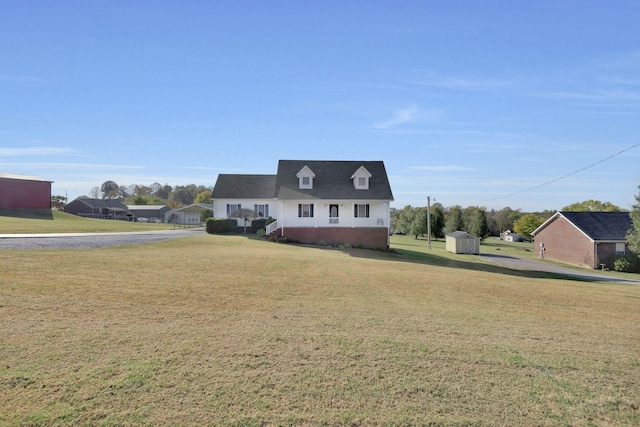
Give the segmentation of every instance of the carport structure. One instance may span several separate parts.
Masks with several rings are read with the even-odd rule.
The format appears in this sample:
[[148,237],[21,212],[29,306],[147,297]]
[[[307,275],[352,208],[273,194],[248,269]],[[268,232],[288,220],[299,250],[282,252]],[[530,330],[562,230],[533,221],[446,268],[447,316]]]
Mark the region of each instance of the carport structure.
[[176,226],[183,227],[198,227],[204,225],[203,216],[204,212],[210,212],[213,217],[213,204],[196,203],[171,210],[165,213],[165,222],[172,223]]

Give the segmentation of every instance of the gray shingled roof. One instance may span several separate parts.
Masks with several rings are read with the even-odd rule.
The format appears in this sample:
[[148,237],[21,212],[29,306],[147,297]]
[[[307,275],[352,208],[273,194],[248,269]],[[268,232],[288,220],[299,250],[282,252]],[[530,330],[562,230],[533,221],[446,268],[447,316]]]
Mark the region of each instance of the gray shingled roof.
[[594,241],[622,241],[626,240],[626,233],[633,227],[629,212],[561,212],[559,213],[582,231]]
[[[321,161],[299,160],[280,160],[278,166],[277,177],[275,185],[275,196],[280,199],[345,199],[368,200],[394,200],[383,161]],[[351,177],[362,165],[372,174],[368,190],[355,190]],[[306,164],[316,175],[313,181],[313,189],[299,189],[299,181],[296,175]]]
[[127,206],[122,203],[123,199],[93,199],[89,198],[79,197],[73,201],[79,201],[83,203],[89,207],[95,209],[109,209],[127,210]]
[[276,179],[276,175],[254,175],[232,174],[219,174],[212,193],[212,198],[217,199],[223,198],[236,199],[269,199],[274,198],[274,192]]

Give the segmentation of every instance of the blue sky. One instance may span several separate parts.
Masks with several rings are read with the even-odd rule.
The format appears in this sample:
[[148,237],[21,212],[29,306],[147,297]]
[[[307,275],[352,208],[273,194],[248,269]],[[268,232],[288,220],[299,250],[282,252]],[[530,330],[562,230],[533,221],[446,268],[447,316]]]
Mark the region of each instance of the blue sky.
[[507,206],[525,211],[552,210],[587,199],[605,200],[629,209],[640,184],[640,0],[598,1],[257,1],[13,0],[0,2],[0,172],[37,175],[54,181],[52,193],[76,198],[109,179],[121,184],[214,185],[218,173],[275,173],[278,159],[355,160],[384,160],[395,197],[392,207],[425,206],[427,195],[446,206],[475,205],[498,209]]

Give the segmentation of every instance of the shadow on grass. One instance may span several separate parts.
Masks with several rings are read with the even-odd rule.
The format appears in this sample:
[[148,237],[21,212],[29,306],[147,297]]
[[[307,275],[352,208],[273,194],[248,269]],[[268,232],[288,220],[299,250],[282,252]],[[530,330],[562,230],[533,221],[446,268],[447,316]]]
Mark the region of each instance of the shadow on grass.
[[[368,249],[329,247],[301,244],[289,242],[287,244],[305,247],[340,251],[353,257],[372,259],[379,259],[420,264],[427,266],[435,266],[456,269],[478,271],[507,275],[518,277],[549,279],[559,279],[586,282],[593,282],[597,280],[591,278],[558,273],[533,270],[516,269],[494,264],[487,263],[475,258],[484,257],[516,259],[519,258],[507,255],[484,254],[480,255],[458,255],[461,259],[454,259],[429,253],[407,249],[392,248],[390,252],[377,251]],[[243,235],[249,239],[264,240],[261,236],[247,234]],[[403,243],[403,247],[410,246],[422,247],[421,243]],[[283,244],[274,242],[273,244]]]
[[53,212],[49,209],[14,209],[0,208],[0,216],[16,218],[31,219],[49,220],[53,220]]
[[[498,265],[485,263],[479,260],[477,261],[473,258],[486,257],[494,257],[518,259],[515,257],[504,255],[459,255],[460,259],[454,259],[433,254],[426,254],[421,252],[404,249],[397,249],[387,255],[391,258],[400,262],[408,262],[441,267],[493,273],[519,277],[549,279],[559,279],[591,282],[595,280],[582,277],[542,271],[516,269]],[[368,257],[363,253],[367,251],[358,251],[350,254],[353,256],[361,256]]]

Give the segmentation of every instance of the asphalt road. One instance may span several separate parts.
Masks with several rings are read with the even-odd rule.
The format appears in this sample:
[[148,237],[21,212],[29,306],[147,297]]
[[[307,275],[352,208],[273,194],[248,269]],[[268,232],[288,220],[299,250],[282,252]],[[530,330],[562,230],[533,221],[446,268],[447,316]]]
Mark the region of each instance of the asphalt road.
[[5,249],[52,249],[67,248],[78,249],[103,247],[145,243],[195,235],[204,233],[204,228],[192,228],[190,229],[162,230],[143,232],[101,233],[70,233],[48,234],[0,234],[0,250]]

